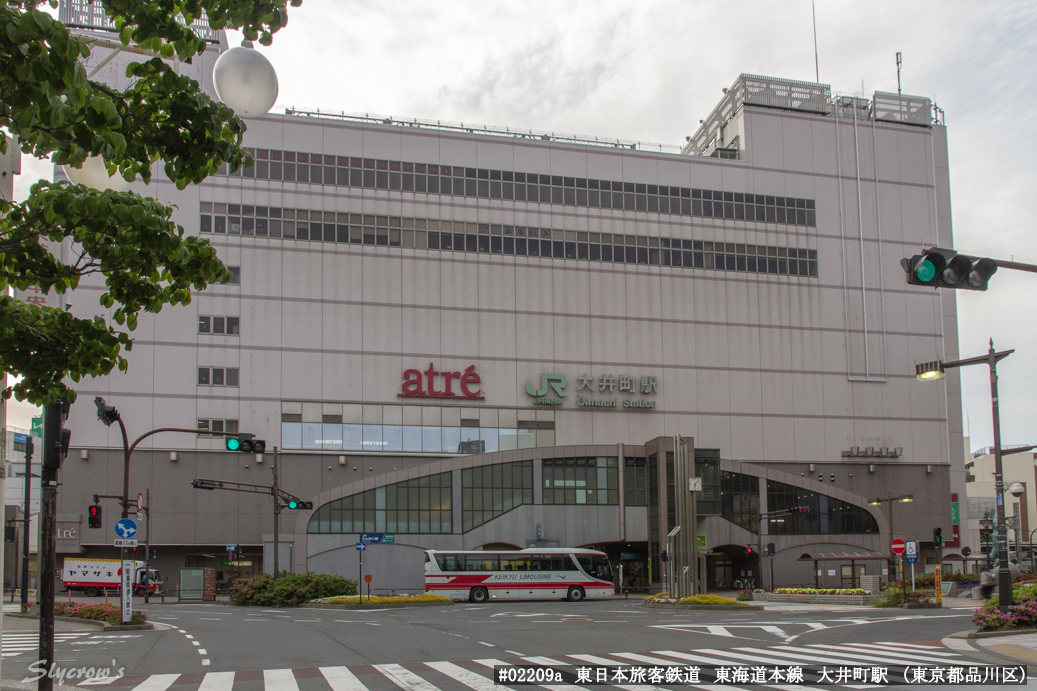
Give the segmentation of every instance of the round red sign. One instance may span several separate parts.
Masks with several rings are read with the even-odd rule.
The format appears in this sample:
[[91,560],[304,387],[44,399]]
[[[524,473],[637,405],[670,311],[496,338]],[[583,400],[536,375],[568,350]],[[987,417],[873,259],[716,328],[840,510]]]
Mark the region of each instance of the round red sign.
[[892,551],[896,554],[903,554],[906,550],[906,544],[904,540],[900,539],[895,539],[891,544]]

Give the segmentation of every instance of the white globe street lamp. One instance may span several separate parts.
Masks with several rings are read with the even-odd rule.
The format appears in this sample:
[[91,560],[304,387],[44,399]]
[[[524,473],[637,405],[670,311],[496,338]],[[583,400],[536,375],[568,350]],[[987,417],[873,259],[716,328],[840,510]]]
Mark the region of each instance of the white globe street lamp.
[[232,108],[239,117],[253,117],[265,114],[274,106],[278,93],[278,83],[275,69],[268,59],[252,47],[252,42],[245,39],[240,47],[233,48],[220,55],[214,66],[213,73],[214,85],[218,96],[222,102]]
[[130,184],[120,174],[110,176],[101,157],[91,157],[86,159],[79,169],[65,164],[62,167],[67,177],[74,183],[83,185],[101,191],[108,189],[118,192],[129,190]]

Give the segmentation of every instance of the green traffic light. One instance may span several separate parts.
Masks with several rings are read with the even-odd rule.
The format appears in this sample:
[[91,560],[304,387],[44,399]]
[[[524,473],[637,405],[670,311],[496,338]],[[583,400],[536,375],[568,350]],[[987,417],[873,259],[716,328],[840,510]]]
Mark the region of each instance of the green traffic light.
[[293,500],[288,502],[288,508],[293,510],[298,508],[298,502],[297,502]]
[[241,443],[240,439],[236,437],[228,437],[226,441],[226,449],[232,451],[236,451],[240,449]]
[[934,264],[929,259],[925,259],[916,266],[915,273],[916,277],[921,281],[926,282],[932,281],[936,274],[936,270]]

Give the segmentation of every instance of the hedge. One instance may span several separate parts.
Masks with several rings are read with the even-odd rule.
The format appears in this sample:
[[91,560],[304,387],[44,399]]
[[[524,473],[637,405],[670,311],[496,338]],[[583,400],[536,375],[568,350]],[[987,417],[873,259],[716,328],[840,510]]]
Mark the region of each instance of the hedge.
[[357,581],[332,574],[320,574],[309,572],[300,574],[283,572],[275,578],[266,574],[240,579],[231,591],[231,601],[237,604],[280,607],[297,605],[317,599],[343,595],[357,595]]

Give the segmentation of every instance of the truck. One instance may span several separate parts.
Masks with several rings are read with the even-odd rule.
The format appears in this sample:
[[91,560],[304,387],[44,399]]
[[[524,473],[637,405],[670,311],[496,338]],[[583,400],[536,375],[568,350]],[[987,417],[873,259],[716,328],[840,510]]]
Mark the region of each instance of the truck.
[[[95,597],[105,592],[121,590],[121,561],[114,559],[74,559],[66,558],[63,565],[62,580],[65,590],[75,592],[80,591],[91,597]],[[131,561],[134,572],[134,594],[144,596],[148,590],[151,595],[162,592],[163,586],[160,573],[156,570],[148,568],[144,561]]]

